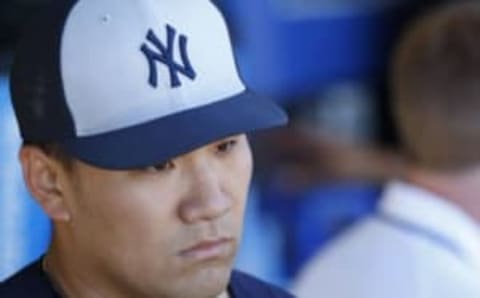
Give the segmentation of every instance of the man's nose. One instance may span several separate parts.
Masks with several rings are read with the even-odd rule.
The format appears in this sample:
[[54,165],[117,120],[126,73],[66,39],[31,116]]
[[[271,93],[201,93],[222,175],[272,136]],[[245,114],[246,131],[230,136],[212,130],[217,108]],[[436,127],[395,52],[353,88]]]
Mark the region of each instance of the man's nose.
[[221,180],[217,171],[207,164],[206,164],[192,172],[190,177],[191,181],[188,193],[183,199],[179,209],[180,217],[185,223],[192,224],[201,221],[209,221],[224,216],[231,208],[233,203],[232,200],[228,194],[222,187]]

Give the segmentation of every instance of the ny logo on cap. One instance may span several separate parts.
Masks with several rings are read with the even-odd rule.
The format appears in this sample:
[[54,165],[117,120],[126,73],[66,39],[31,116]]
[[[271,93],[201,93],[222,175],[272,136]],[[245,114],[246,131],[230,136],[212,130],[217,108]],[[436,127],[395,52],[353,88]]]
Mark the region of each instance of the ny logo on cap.
[[170,77],[170,86],[173,88],[180,87],[182,83],[179,78],[179,74],[182,74],[193,81],[197,75],[191,64],[187,52],[187,37],[184,35],[180,35],[178,41],[182,65],[178,64],[174,59],[174,52],[176,32],[175,28],[168,25],[166,26],[167,32],[167,46],[165,47],[153,31],[152,29],[148,30],[146,38],[156,49],[151,49],[146,43],[142,43],[141,50],[145,55],[148,61],[150,73],[149,74],[149,84],[155,88],[158,86],[158,72],[156,62],[162,63],[169,69]]

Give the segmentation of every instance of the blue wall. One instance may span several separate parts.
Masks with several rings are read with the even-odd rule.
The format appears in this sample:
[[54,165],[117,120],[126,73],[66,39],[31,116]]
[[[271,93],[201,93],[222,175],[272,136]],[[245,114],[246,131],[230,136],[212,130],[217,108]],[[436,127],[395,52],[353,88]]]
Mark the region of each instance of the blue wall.
[[34,200],[29,195],[23,182],[20,165],[17,158],[20,139],[17,126],[8,96],[8,85],[6,77],[0,74],[0,281],[5,278],[42,254],[45,250],[50,236],[50,226],[48,220]]

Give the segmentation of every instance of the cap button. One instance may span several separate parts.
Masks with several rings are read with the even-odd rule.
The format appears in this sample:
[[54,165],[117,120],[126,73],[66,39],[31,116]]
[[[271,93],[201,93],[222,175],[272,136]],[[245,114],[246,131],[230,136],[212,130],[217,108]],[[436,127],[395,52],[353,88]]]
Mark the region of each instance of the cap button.
[[106,24],[110,22],[111,18],[111,15],[110,14],[106,14],[102,16],[100,20],[101,20],[101,22]]

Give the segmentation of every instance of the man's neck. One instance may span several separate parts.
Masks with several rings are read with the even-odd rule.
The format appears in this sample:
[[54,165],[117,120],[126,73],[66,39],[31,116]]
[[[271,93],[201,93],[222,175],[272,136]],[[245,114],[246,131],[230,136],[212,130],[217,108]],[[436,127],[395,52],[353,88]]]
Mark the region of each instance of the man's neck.
[[469,170],[465,170],[461,172],[453,172],[443,173],[416,168],[411,170],[407,176],[407,181],[413,184],[417,185],[434,193],[455,204],[461,208],[478,222],[480,222],[480,166]]
[[65,261],[57,254],[53,251],[49,251],[43,259],[42,265],[43,269],[54,289],[61,298],[79,298],[84,297],[99,298],[108,297],[103,294],[99,293],[97,287],[90,283],[90,279],[89,274],[82,274],[82,269],[80,268],[74,272],[70,269],[78,267],[73,264],[67,266]]

